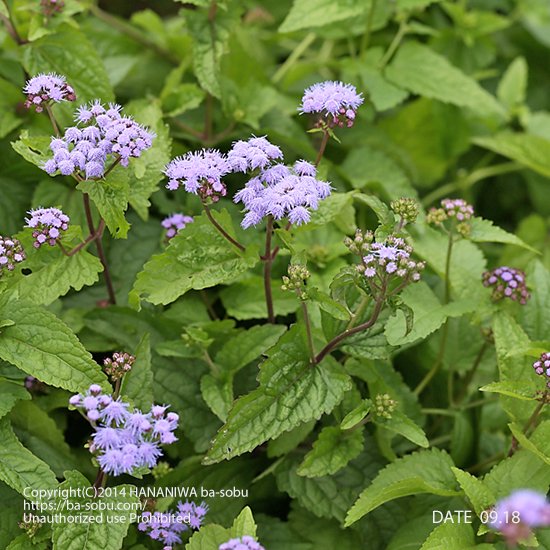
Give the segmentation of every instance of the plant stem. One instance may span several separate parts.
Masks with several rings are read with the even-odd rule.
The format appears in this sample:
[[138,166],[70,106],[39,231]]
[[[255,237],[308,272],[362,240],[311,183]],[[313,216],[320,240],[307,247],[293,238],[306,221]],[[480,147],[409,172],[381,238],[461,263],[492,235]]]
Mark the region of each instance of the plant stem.
[[202,288],[199,292],[200,297],[206,308],[211,319],[211,320],[215,320],[219,319],[219,318],[212,306],[212,305],[208,299],[206,292]]
[[86,218],[88,227],[90,234],[95,234],[95,230],[91,210],[90,199],[88,194],[87,193],[83,193],[83,200]]
[[454,227],[449,233],[446,256],[445,269],[445,287],[444,304],[448,304],[450,300],[450,273],[451,263],[452,251],[454,240]]
[[[531,416],[525,425],[523,429],[523,433],[527,436],[529,430],[534,426],[539,415],[542,409],[547,402],[548,392],[547,390],[541,399],[541,400],[533,412]],[[507,456],[509,457],[513,455],[516,451],[519,445],[517,438],[513,435],[510,449],[509,449]]]
[[477,355],[475,359],[472,367],[468,373],[463,383],[462,391],[457,398],[456,402],[460,404],[466,396],[469,385],[473,379],[478,368],[481,363],[484,356],[489,347],[489,343],[485,340]]
[[328,144],[329,135],[328,131],[325,130],[323,133],[323,137],[321,143],[315,163],[315,167],[319,167],[318,166],[322,158],[326,148],[327,142]]
[[100,233],[102,234],[105,226],[105,223],[103,219],[101,219],[99,224],[98,229],[94,234],[90,234],[83,242],[79,244],[69,251],[66,250],[60,241],[57,243],[65,256],[71,257],[97,238]]
[[272,78],[273,83],[278,83],[283,77],[286,73],[296,62],[305,52],[314,41],[315,41],[316,37],[315,33],[308,33],[302,40],[294,49],[287,58],[277,70]]
[[402,21],[400,24],[397,32],[384,55],[379,63],[379,69],[382,70],[388,63],[399,46],[406,33],[408,29],[406,21]]
[[264,258],[264,288],[267,310],[268,323],[275,323],[272,294],[271,279],[271,270],[273,259],[271,251],[271,246],[273,227],[273,216],[269,215],[267,219],[265,251]]
[[202,137],[205,142],[209,142],[211,140],[213,131],[213,119],[212,115],[213,107],[213,99],[212,95],[208,93],[206,96],[205,109],[204,123],[204,127]]
[[189,126],[181,121],[177,119],[171,119],[171,123],[178,127],[185,132],[200,140],[203,140],[203,133]]
[[102,236],[103,230],[100,234],[98,229],[98,234],[95,240],[96,247],[98,254],[100,260],[104,269],[103,273],[109,297],[110,304],[116,305],[116,298],[112,281],[109,268],[103,246],[102,241]]
[[385,285],[375,303],[373,312],[369,320],[352,328],[348,328],[328,342],[322,350],[316,355],[314,363],[316,364],[320,363],[326,355],[332,351],[336,347],[345,339],[352,335],[367,329],[373,326],[377,320],[382,310],[385,298]]
[[301,300],[301,305],[305,323],[308,343],[309,353],[310,351],[310,357],[312,364],[315,364],[315,353],[313,340],[310,320],[308,312],[307,303],[303,300]]
[[360,56],[362,57],[366,51],[369,45],[370,41],[372,27],[374,19],[374,15],[376,10],[377,0],[372,0],[371,5],[367,19],[366,28],[361,41],[360,50]]
[[100,468],[99,467],[96,479],[94,482],[93,487],[96,489],[98,489],[105,486],[107,480],[107,476],[104,471]]
[[28,40],[23,40],[17,31],[15,26],[13,22],[9,6],[7,0],[2,0],[8,14],[8,17],[0,13],[0,19],[4,24],[8,33],[13,40],[19,45],[23,45],[28,43]]
[[245,250],[245,247],[228,234],[214,218],[210,210],[208,205],[203,201],[202,203],[206,214],[208,218],[215,228],[219,231],[222,236],[232,244],[238,248],[241,252]]
[[60,134],[59,128],[52,111],[51,106],[47,103],[45,103],[44,107],[48,115],[53,128],[54,132],[58,138]]

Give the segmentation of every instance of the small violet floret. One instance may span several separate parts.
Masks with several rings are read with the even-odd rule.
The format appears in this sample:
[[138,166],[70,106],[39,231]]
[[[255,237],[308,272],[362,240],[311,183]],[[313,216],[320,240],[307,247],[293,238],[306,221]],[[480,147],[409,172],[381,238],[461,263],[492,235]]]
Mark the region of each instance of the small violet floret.
[[61,240],[62,234],[67,230],[70,221],[69,217],[60,210],[52,207],[53,208],[40,208],[28,211],[29,217],[25,219],[27,223],[26,227],[32,228],[32,235],[35,240],[33,244],[34,248],[39,248],[46,243],[53,247],[56,243]]
[[194,218],[190,216],[187,216],[181,213],[176,213],[169,216],[162,220],[161,224],[166,230],[166,239],[169,240],[175,236],[178,232],[186,227],[186,225],[193,222]]

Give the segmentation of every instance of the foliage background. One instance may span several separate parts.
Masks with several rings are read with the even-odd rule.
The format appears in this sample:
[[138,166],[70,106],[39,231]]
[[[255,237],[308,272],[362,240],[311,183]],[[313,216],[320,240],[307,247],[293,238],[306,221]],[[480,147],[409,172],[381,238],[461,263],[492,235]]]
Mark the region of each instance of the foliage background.
[[[80,100],[116,100],[158,135],[153,152],[131,165],[129,180],[109,182],[109,197],[99,197],[111,234],[106,244],[117,295],[117,306],[104,308],[105,291],[93,253],[83,255],[78,265],[39,251],[9,285],[0,309],[0,317],[16,324],[0,332],[2,419],[0,547],[27,548],[30,542],[17,526],[23,504],[16,492],[26,485],[55,486],[66,470],[78,469],[90,479],[95,475],[84,445],[89,428],[65,408],[70,391],[82,391],[97,374],[86,350],[98,361],[118,348],[136,353],[142,359],[145,392],[133,398],[169,403],[183,416],[180,442],[166,450],[173,470],[156,484],[249,488],[248,499],[212,499],[209,520],[228,527],[246,504],[252,508],[260,539],[268,550],[387,548],[505,548],[494,536],[475,537],[472,526],[454,525],[434,530],[431,511],[473,507],[477,513],[516,487],[530,486],[546,492],[550,481],[547,412],[532,438],[511,459],[504,458],[510,444],[510,429],[520,430],[534,409],[534,401],[517,398],[541,386],[528,364],[548,340],[550,277],[548,270],[548,179],[550,175],[550,114],[548,110],[550,10],[547,0],[482,0],[435,2],[428,0],[244,0],[177,2],[93,2],[66,0],[64,11],[45,21],[37,1],[9,0],[0,6],[2,17],[12,17],[17,37],[0,28],[0,234],[19,234],[29,207],[61,205],[75,224],[85,225],[80,193],[69,179],[49,177],[37,167],[51,131],[46,117],[24,111],[21,89],[27,75],[50,70],[66,75]],[[415,332],[404,338],[381,332],[347,342],[342,355],[354,387],[321,422],[289,422],[277,440],[255,431],[251,452],[218,463],[223,456],[241,452],[216,449],[208,466],[200,464],[235,397],[254,391],[261,356],[296,318],[299,301],[279,289],[291,255],[307,260],[314,284],[327,294],[334,275],[353,261],[341,241],[357,227],[375,228],[376,212],[352,195],[353,191],[388,202],[401,196],[417,197],[425,209],[447,196],[462,196],[474,205],[476,214],[517,235],[529,248],[484,227],[478,245],[466,240],[455,252],[451,278],[453,301],[474,301],[480,307],[449,321],[442,370],[418,400],[412,391],[438,358],[446,313],[441,313],[445,243],[420,222],[411,232],[417,253],[430,264],[422,284],[405,297],[415,314]],[[304,88],[325,78],[354,83],[367,99],[352,130],[337,132],[320,167],[340,194],[312,226],[294,233],[273,269],[278,326],[261,328],[265,314],[259,266],[243,265],[225,280],[197,281],[185,294],[175,289],[167,263],[135,280],[150,257],[165,249],[159,220],[176,210],[198,216],[202,208],[195,196],[165,191],[161,169],[172,157],[206,145],[227,150],[233,140],[263,134],[282,147],[287,161],[315,158],[317,143],[297,109]],[[337,426],[362,398],[387,391],[400,402],[403,413],[425,432],[430,448],[370,486],[383,467],[419,448],[419,442],[389,437],[383,426],[367,426],[352,461],[336,452],[337,472],[321,476],[300,476],[297,468],[324,426]],[[493,307],[479,280],[484,269],[506,263],[527,271],[533,297],[527,307]],[[345,515],[365,487],[372,487],[372,512],[344,530]],[[261,247],[261,232],[239,230],[240,210],[226,199],[223,204],[241,241]],[[337,322],[313,307],[316,342],[325,342]],[[226,370],[232,390],[215,388],[207,363],[212,359]],[[116,536],[94,533],[90,548],[121,548],[123,531]],[[446,398],[449,367],[465,391],[454,408]],[[52,386],[32,396],[20,389],[27,373]],[[131,526],[123,548],[154,548]],[[57,118],[68,125],[73,106],[56,106]],[[190,228],[189,242],[201,242],[205,225]],[[181,238],[182,265],[197,260]],[[451,469],[453,465],[483,478],[483,485]],[[230,196],[244,183],[241,177],[228,178]],[[244,344],[254,351],[243,365],[239,356]],[[550,534],[540,532],[540,547],[550,547]],[[498,381],[495,395],[477,388]],[[390,486],[401,499],[386,498]],[[494,341],[483,344],[491,327]]]

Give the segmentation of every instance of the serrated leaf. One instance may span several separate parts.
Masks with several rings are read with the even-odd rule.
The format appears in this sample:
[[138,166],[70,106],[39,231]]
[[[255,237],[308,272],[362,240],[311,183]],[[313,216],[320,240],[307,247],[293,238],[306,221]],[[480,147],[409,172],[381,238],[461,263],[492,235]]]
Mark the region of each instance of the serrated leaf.
[[391,418],[387,419],[378,417],[375,417],[376,424],[392,432],[402,436],[420,447],[429,447],[429,443],[423,430],[418,425],[399,410],[396,410],[391,413]]
[[200,385],[201,393],[204,400],[209,407],[219,419],[225,423],[230,409],[233,402],[233,393],[232,378],[228,380],[216,378],[210,374],[207,374],[201,378]]
[[0,447],[0,479],[22,495],[26,487],[39,490],[56,488],[58,484],[55,475],[47,464],[34,455],[27,449],[23,446],[14,433],[8,418],[5,417],[0,420],[0,439],[3,443]]
[[[259,259],[257,246],[248,247],[243,254],[222,236],[203,214],[181,232],[171,239],[169,245],[163,253],[155,255],[146,263],[142,272],[138,274],[132,293],[136,300],[145,295],[145,299],[154,304],[169,304],[193,288],[197,290],[231,282],[244,272],[255,265]],[[231,227],[230,215],[224,210],[217,217],[219,223],[227,229]],[[200,243],[200,247],[195,246]]]
[[165,93],[164,90],[161,96],[163,110],[168,117],[175,117],[189,110],[197,108],[204,100],[205,94],[196,84],[186,83],[180,83]]
[[545,339],[550,332],[550,313],[547,306],[550,299],[550,274],[547,268],[538,260],[534,260],[528,264],[526,271],[526,279],[529,287],[536,290],[528,301],[521,309],[521,324],[532,339],[537,340]]
[[327,294],[316,288],[307,288],[307,297],[317,303],[322,310],[328,313],[335,318],[344,321],[349,321],[351,315],[348,309],[338,302],[334,300]]
[[482,511],[487,509],[495,503],[496,499],[490,489],[485,485],[483,481],[468,473],[458,468],[453,467],[452,470],[457,480],[469,501],[470,501],[476,513],[479,515]]
[[361,452],[364,442],[363,435],[361,430],[349,431],[344,431],[340,428],[335,426],[329,426],[322,429],[317,439],[313,444],[312,450],[307,453],[303,461],[297,470],[298,475],[309,477],[319,477],[333,474],[347,465],[349,461],[357,457]]
[[445,522],[435,528],[419,550],[471,550],[475,542],[475,536],[472,526],[466,522],[461,522],[457,520],[457,522]]
[[241,512],[234,521],[230,529],[232,537],[238,537],[249,536],[256,537],[256,525],[250,508],[247,505]]
[[512,433],[519,443],[521,447],[531,452],[548,465],[550,465],[550,421],[547,420],[542,422],[528,438],[524,433],[522,427],[515,423],[508,424]]
[[13,319],[15,325],[8,327],[0,333],[0,357],[6,361],[15,365],[25,372],[50,385],[63,388],[75,392],[83,392],[93,383],[106,385],[108,381],[98,365],[92,358],[69,328],[53,314],[38,306],[19,301],[0,305],[0,313]]
[[153,400],[153,375],[151,362],[152,360],[151,354],[150,337],[149,333],[145,333],[142,337],[135,351],[135,361],[129,373],[124,376],[120,394],[130,399],[136,407],[144,411],[151,407]]
[[218,547],[230,539],[229,530],[217,525],[206,525],[196,532],[193,535],[185,547],[186,550],[211,550]]
[[0,418],[6,415],[18,401],[31,399],[31,395],[27,391],[22,385],[7,379],[0,377]]
[[350,386],[350,380],[334,359],[328,358],[321,364],[312,366],[309,359],[304,328],[295,324],[268,353],[268,359],[260,366],[259,387],[236,401],[230,412],[227,423],[220,429],[204,462],[211,463],[236,456],[248,451],[267,440],[275,437],[301,423],[320,418],[323,413],[330,412],[342,398],[344,393]]
[[379,506],[394,499],[416,494],[427,493],[445,496],[453,496],[459,494],[451,468],[453,464],[448,454],[438,449],[434,448],[430,450],[420,451],[398,459],[393,463],[385,467],[374,480],[361,494],[346,516],[345,525],[349,526]]
[[494,382],[480,387],[479,390],[487,392],[496,393],[519,399],[526,401],[531,401],[535,400],[537,390],[540,389],[534,381],[503,380],[503,381]]
[[43,164],[49,157],[49,149],[50,137],[46,136],[29,136],[28,130],[23,130],[20,135],[18,140],[11,143],[12,148],[27,161],[41,168]]
[[515,235],[506,231],[499,227],[494,225],[492,221],[476,217],[470,221],[471,231],[467,238],[474,242],[492,242],[516,245],[536,253],[540,253],[535,249],[527,244],[521,239]]
[[493,115],[502,119],[505,115],[503,108],[494,97],[485,90],[474,80],[427,46],[411,41],[403,45],[398,51],[394,59],[386,70],[386,76],[392,82],[405,89],[422,96],[462,107],[468,107],[479,115],[484,117]]

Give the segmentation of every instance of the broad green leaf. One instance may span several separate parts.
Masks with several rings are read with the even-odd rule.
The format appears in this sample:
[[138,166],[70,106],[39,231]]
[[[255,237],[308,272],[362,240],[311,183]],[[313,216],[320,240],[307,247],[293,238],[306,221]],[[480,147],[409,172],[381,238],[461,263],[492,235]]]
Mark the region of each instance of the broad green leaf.
[[390,419],[375,417],[375,423],[380,426],[389,431],[402,436],[420,447],[429,447],[429,443],[423,430],[418,425],[399,410],[394,410]]
[[[197,290],[233,281],[244,272],[255,265],[259,259],[257,247],[248,247],[243,254],[224,238],[208,220],[205,215],[201,216],[170,240],[170,244],[162,254],[155,255],[146,263],[142,272],[138,274],[132,294],[136,302],[141,297],[154,304],[169,304],[191,289]],[[231,223],[229,214],[223,210],[217,217],[219,223],[227,229]],[[195,244],[200,242],[200,248]],[[234,232],[229,228],[229,233]]]
[[439,0],[397,0],[396,3],[397,8],[401,10],[420,10],[428,6],[433,3],[441,1]]
[[166,116],[173,117],[180,115],[189,110],[197,108],[204,100],[205,94],[196,84],[186,83],[180,83],[172,88],[163,90],[161,95],[162,107]]
[[529,438],[524,433],[522,427],[515,423],[509,424],[510,429],[522,448],[526,449],[534,454],[548,465],[550,465],[550,421],[546,420],[541,423],[532,434]]
[[456,483],[451,468],[453,464],[448,454],[436,448],[430,450],[420,451],[398,459],[393,463],[385,467],[374,480],[361,494],[348,513],[344,525],[349,526],[379,506],[394,499],[421,493],[429,493],[444,496],[453,496],[459,494],[456,488]]
[[506,231],[499,227],[494,225],[492,221],[476,217],[471,220],[471,231],[467,238],[474,242],[492,242],[516,245],[536,253],[539,252],[521,239],[515,235]]
[[228,530],[218,525],[212,524],[203,526],[200,530],[194,533],[185,547],[186,550],[211,550],[217,548],[231,538]]
[[526,95],[528,68],[525,58],[521,57],[516,57],[510,64],[500,80],[497,89],[497,97],[506,108],[510,111],[524,103]]
[[423,281],[406,288],[401,294],[402,301],[413,310],[413,326],[411,331],[407,332],[405,315],[401,310],[397,310],[396,314],[388,320],[385,330],[386,337],[391,345],[401,345],[414,342],[427,336],[439,328],[448,317],[457,317],[475,310],[478,304],[474,299],[461,300],[447,304],[441,304],[429,286]]
[[550,141],[538,136],[525,133],[504,131],[490,137],[479,137],[472,139],[473,143],[479,146],[490,150],[500,155],[507,157],[532,170],[546,177],[550,177]]
[[104,180],[93,180],[80,182],[76,188],[88,194],[99,211],[107,226],[112,236],[116,238],[126,238],[130,226],[125,217],[125,213],[128,207],[128,203],[130,196],[129,175],[127,169],[118,165]]
[[0,377],[0,418],[6,415],[18,401],[31,399],[31,395],[27,391],[22,384]]
[[29,136],[28,130],[23,130],[18,140],[11,143],[12,148],[27,161],[41,168],[44,162],[50,158],[50,154],[49,145],[51,138],[47,136]]
[[472,526],[466,522],[459,522],[457,518],[457,522],[445,522],[435,528],[423,544],[420,550],[471,550],[475,542],[475,536]]
[[285,19],[279,28],[279,32],[286,33],[307,28],[315,28],[347,19],[359,17],[366,13],[370,3],[360,0],[294,0],[292,7]]
[[550,333],[550,312],[547,306],[550,299],[550,273],[546,267],[538,260],[534,260],[528,264],[526,271],[526,280],[528,287],[534,290],[529,300],[521,309],[521,324],[532,339],[537,340],[541,340],[547,338]]
[[314,287],[307,289],[308,298],[318,304],[321,309],[337,319],[344,321],[349,321],[351,315],[347,308],[338,302],[334,300],[327,294]]
[[302,326],[294,325],[268,353],[268,359],[260,366],[259,387],[236,401],[230,412],[227,423],[220,429],[204,462],[211,463],[230,458],[251,450],[260,444],[285,432],[301,423],[320,418],[323,413],[330,412],[341,400],[345,391],[350,387],[349,377],[343,372],[337,362],[329,357],[321,364],[312,366],[309,360],[305,332]]
[[471,418],[467,411],[457,411],[453,418],[453,428],[451,433],[450,452],[452,459],[456,465],[461,466],[468,462],[475,444],[475,436]]
[[504,119],[504,110],[494,97],[486,91],[473,79],[448,62],[445,58],[426,46],[416,42],[407,42],[398,51],[395,58],[385,71],[388,79],[399,86],[416,94],[462,107],[467,107],[484,117],[494,115]]
[[121,389],[121,394],[129,398],[134,404],[138,408],[144,411],[150,408],[153,401],[153,375],[151,362],[150,333],[145,333],[142,337],[138,346],[135,352],[136,359],[130,371],[124,377]]
[[273,439],[268,442],[267,454],[270,458],[282,456],[295,449],[302,441],[306,439],[313,430],[316,422],[315,420],[311,420],[311,421],[303,423]]
[[[114,97],[102,60],[92,44],[87,38],[84,33],[73,26],[65,24],[53,34],[44,37],[23,47],[23,66],[30,75],[35,75],[42,72],[53,72],[64,75],[69,83],[75,90],[79,103],[97,99],[104,101],[112,101]],[[72,45],[69,49],[66,44]]]
[[25,488],[38,489],[52,489],[57,487],[57,481],[55,475],[46,463],[41,460],[23,446],[14,433],[8,418],[5,417],[0,420],[0,439],[3,443],[0,447],[0,480],[4,482],[22,495]]
[[360,454],[363,447],[364,441],[362,430],[346,431],[334,426],[327,426],[321,431],[317,439],[313,444],[312,450],[307,453],[297,471],[298,475],[309,477],[318,477],[333,474],[347,465],[349,461],[354,459]]
[[18,493],[3,483],[0,483],[0,504],[2,507],[2,514],[0,514],[0,546],[7,549],[9,544],[15,537],[21,533],[21,530],[17,524],[21,519],[23,506],[23,499]]
[[37,306],[18,301],[0,305],[0,315],[8,317],[14,321],[15,325],[5,328],[0,334],[0,357],[6,361],[15,365],[25,372],[50,385],[63,388],[75,392],[84,392],[92,383],[107,384],[107,379],[100,367],[92,358],[69,328],[49,311]]
[[[319,226],[323,226],[335,220],[352,205],[354,193],[350,192],[348,193],[334,193],[320,202],[318,208],[312,212],[310,221],[296,230],[299,231],[307,231],[312,230]],[[353,210],[351,214],[353,217]]]
[[256,537],[256,525],[250,508],[246,506],[239,515],[234,521],[230,529],[232,537],[238,537],[249,536]]
[[55,260],[40,265],[36,263],[37,269],[33,269],[31,263],[25,263],[24,267],[32,270],[31,274],[20,277],[11,289],[21,298],[38,305],[49,305],[61,296],[65,295],[72,289],[79,291],[85,286],[91,286],[99,280],[99,273],[104,270],[99,259],[85,250],[82,250],[70,257],[60,254]]
[[536,381],[538,380],[504,380],[485,385],[479,388],[480,391],[495,393],[526,401],[532,401],[535,399],[536,393],[540,388]]
[[220,379],[215,377],[210,374],[206,374],[201,378],[200,387],[202,396],[205,402],[221,421],[225,422],[234,399],[233,392],[233,385],[232,376],[227,379]]
[[484,510],[486,510],[496,502],[496,499],[490,489],[486,486],[482,480],[458,468],[453,467],[452,470],[465,495],[472,505],[475,511],[478,515]]
[[[79,507],[79,515],[86,517],[95,516],[95,521],[87,521],[70,523],[61,521],[52,525],[53,537],[53,550],[96,550],[100,548],[104,550],[119,550],[126,535],[130,524],[132,515],[138,515],[141,509],[139,499],[131,493],[135,487],[128,485],[118,485],[112,494],[105,495],[94,498],[80,497],[70,498],[73,504]],[[59,487],[66,490],[72,489],[84,492],[90,487],[90,483],[83,475],[76,471],[66,471],[65,476],[66,480]],[[59,498],[57,512],[66,516],[75,515],[74,511],[68,510],[62,503],[63,499]],[[92,506],[99,508],[100,504],[104,504],[101,517]]]

